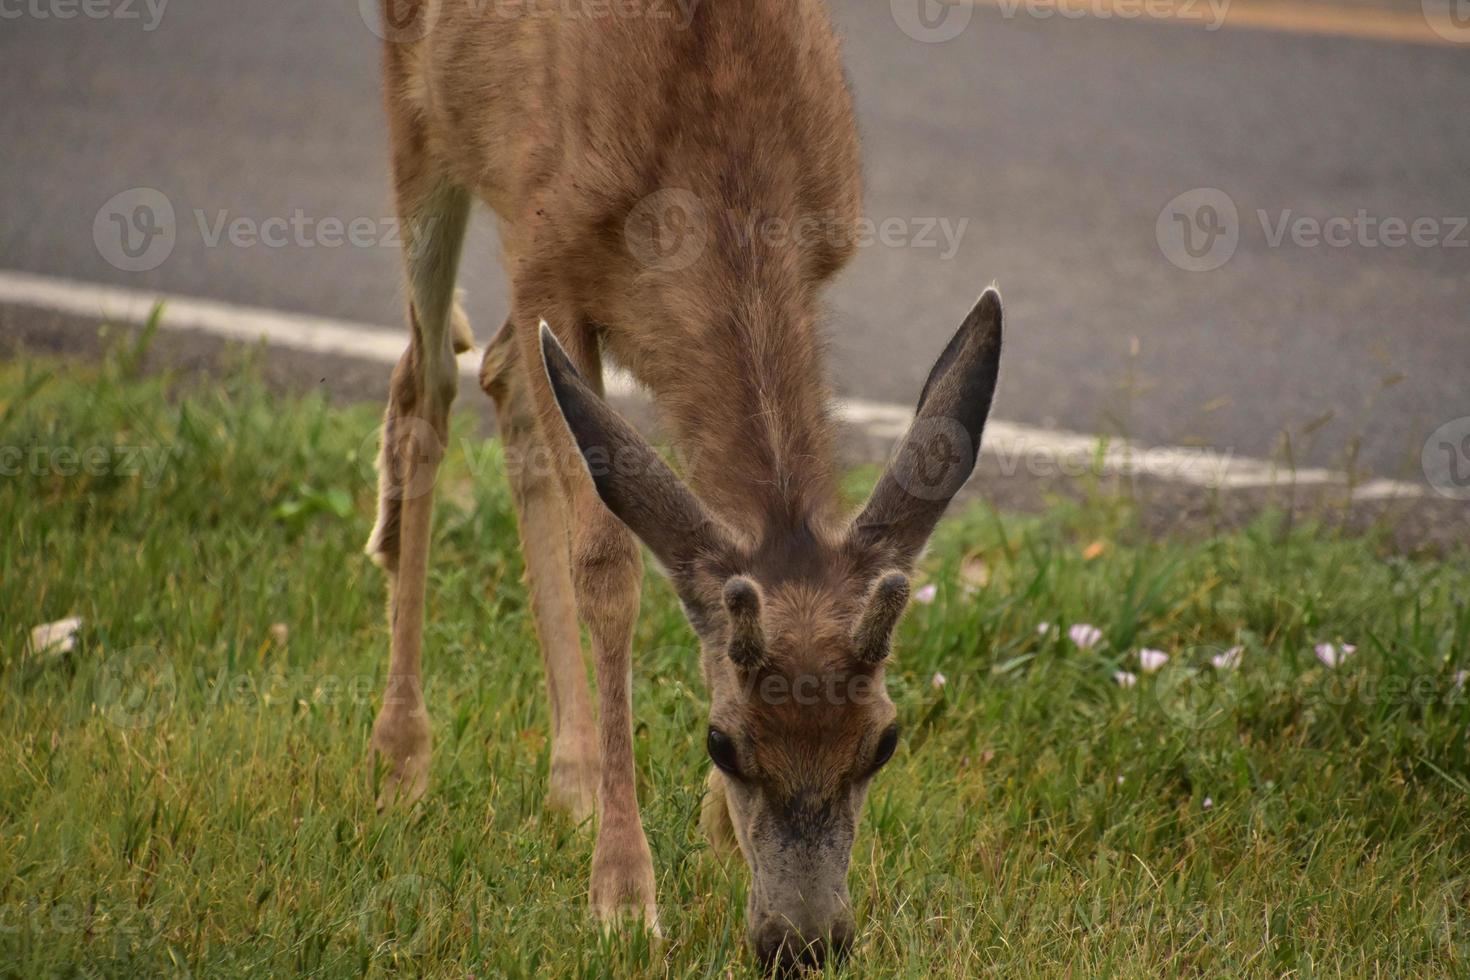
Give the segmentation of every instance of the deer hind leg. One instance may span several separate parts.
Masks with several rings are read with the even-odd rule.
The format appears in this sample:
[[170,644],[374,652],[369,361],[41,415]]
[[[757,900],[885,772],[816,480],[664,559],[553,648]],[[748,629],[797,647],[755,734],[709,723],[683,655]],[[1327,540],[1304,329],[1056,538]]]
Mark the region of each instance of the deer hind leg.
[[[377,521],[365,550],[389,572],[390,657],[384,698],[371,735],[370,758],[386,767],[377,806],[416,801],[426,790],[430,752],[430,731],[422,684],[421,662],[434,482],[447,444],[450,407],[457,391],[458,371],[454,350],[470,341],[468,323],[455,304],[454,285],[470,204],[467,193],[443,182],[422,187],[400,178],[398,196],[408,268],[410,343],[393,373],[379,459],[379,501]],[[402,161],[395,159],[395,172],[403,174]]]
[[594,913],[607,926],[625,917],[639,919],[654,932],[658,931],[652,859],[637,802],[631,702],[631,643],[641,592],[642,558],[632,534],[609,512],[596,493],[588,471],[555,402],[542,362],[538,333],[541,318],[551,324],[583,377],[600,390],[601,366],[595,338],[589,326],[563,305],[540,301],[517,282],[514,326],[518,350],[535,406],[540,433],[565,494],[571,537],[572,578],[578,611],[591,639],[598,695],[598,736],[601,768],[598,790],[598,822],[588,896]]
[[535,408],[510,321],[486,348],[479,384],[495,402],[498,428],[505,450],[509,480],[515,502],[536,627],[545,666],[552,726],[552,741],[549,798],[551,805],[569,812],[578,822],[592,815],[597,796],[599,755],[576,611],[570,564],[570,536],[562,490],[537,426]]

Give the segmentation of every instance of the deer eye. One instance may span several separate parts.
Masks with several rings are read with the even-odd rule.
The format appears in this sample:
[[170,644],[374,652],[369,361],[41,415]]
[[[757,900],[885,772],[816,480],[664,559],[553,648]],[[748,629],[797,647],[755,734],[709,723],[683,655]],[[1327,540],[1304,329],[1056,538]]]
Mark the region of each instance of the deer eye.
[[875,772],[889,761],[896,750],[899,738],[899,728],[895,725],[887,729],[880,738],[876,748],[872,770]]
[[722,771],[732,776],[738,776],[739,774],[734,743],[725,733],[715,728],[711,727],[708,732],[707,739],[707,751],[713,763]]

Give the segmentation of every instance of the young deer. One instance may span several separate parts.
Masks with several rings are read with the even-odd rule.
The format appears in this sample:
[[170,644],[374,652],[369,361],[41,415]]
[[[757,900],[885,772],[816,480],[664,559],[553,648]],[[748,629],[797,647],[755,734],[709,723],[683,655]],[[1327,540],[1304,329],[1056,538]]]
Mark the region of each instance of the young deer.
[[[431,738],[421,686],[421,650],[433,485],[457,384],[455,352],[470,345],[469,329],[452,296],[470,201],[477,196],[498,214],[513,297],[509,319],[485,353],[480,384],[494,398],[506,450],[552,707],[551,802],[579,817],[598,812],[589,901],[604,922],[629,912],[656,928],[654,871],[636,800],[630,695],[630,644],[640,597],[640,538],[672,580],[699,641],[712,703],[707,743],[713,764],[702,823],[715,845],[738,844],[752,872],[747,921],[754,950],[766,962],[814,961],[850,945],[853,925],[845,879],[859,811],[872,774],[893,754],[899,732],[882,680],[892,634],[909,596],[908,574],[946,505],[973,469],[999,369],[1001,298],[987,289],[939,358],[920,397],[917,419],[864,509],[851,521],[839,515],[818,326],[818,291],[852,254],[860,204],[859,147],[835,38],[818,0],[711,0],[686,9],[658,0],[548,12],[471,0],[387,0],[384,66],[397,204],[407,235],[411,341],[393,376],[383,438],[379,516],[367,551],[390,571],[391,649],[387,692],[371,738],[388,780],[380,804],[415,799],[425,791]],[[651,391],[687,464],[688,486],[600,399],[604,351]],[[593,722],[577,618],[590,633],[599,709]],[[832,232],[814,237],[747,233],[771,220]],[[670,203],[687,224],[670,263]]]

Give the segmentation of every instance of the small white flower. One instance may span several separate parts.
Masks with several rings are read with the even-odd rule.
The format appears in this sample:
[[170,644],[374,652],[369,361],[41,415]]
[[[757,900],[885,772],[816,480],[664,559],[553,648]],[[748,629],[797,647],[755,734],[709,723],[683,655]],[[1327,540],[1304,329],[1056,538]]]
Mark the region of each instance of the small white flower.
[[942,672],[936,672],[931,679],[931,686],[937,690],[944,687],[947,683],[947,678]]
[[1243,653],[1243,646],[1235,646],[1219,654],[1211,656],[1211,663],[1216,670],[1233,670],[1239,667]]
[[49,654],[55,656],[69,652],[75,648],[75,636],[84,622],[79,617],[70,617],[62,620],[37,626],[32,629],[30,636],[31,651],[36,655]]
[[1213,801],[1211,797],[1206,797],[1202,803],[1202,807],[1204,810],[1208,810],[1212,809],[1213,805]]
[[1125,781],[1125,777],[1121,774],[1116,777],[1116,781],[1117,785],[1123,785]]
[[1356,651],[1356,645],[1344,644],[1339,647],[1326,643],[1315,646],[1315,653],[1318,659],[1326,666],[1330,668],[1335,668],[1339,666]]
[[937,585],[932,583],[923,586],[914,593],[914,600],[922,604],[932,604],[935,600],[937,596]]
[[1040,622],[1036,629],[1036,635],[1043,637],[1051,637],[1057,635],[1057,627],[1053,624],[1049,622]]
[[1087,650],[1093,648],[1102,639],[1102,631],[1091,624],[1081,623],[1072,626],[1067,633],[1078,649]]
[[1141,668],[1145,673],[1153,673],[1163,667],[1169,660],[1169,656],[1161,650],[1145,648],[1139,651],[1139,660]]
[[1135,686],[1137,682],[1137,676],[1131,672],[1125,671],[1118,671],[1113,674],[1113,679],[1120,687],[1127,688],[1131,688]]

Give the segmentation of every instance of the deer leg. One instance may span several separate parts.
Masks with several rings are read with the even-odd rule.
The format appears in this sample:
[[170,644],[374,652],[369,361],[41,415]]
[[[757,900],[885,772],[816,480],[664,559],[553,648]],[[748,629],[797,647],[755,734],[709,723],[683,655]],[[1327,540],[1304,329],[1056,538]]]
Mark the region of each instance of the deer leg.
[[486,348],[479,383],[496,404],[497,425],[505,450],[509,480],[516,508],[535,621],[546,673],[552,728],[549,800],[552,806],[565,810],[579,822],[593,814],[597,796],[599,755],[576,611],[570,565],[570,538],[562,490],[537,427],[535,409],[510,322]]
[[636,792],[631,699],[631,643],[641,591],[642,558],[632,534],[608,511],[596,493],[588,471],[555,402],[541,359],[538,330],[542,316],[553,326],[583,377],[600,390],[601,366],[595,338],[585,323],[558,306],[524,301],[529,298],[518,290],[517,307],[527,312],[517,316],[515,327],[520,355],[526,367],[542,437],[562,483],[571,530],[572,576],[579,615],[589,631],[594,659],[598,701],[598,736],[601,766],[598,794],[598,822],[588,894],[593,912],[606,926],[625,916],[639,918],[657,933],[655,886],[651,854],[642,824]]
[[408,268],[410,343],[393,373],[379,459],[379,504],[377,521],[366,550],[389,574],[390,657],[385,692],[370,740],[370,759],[385,765],[385,779],[378,798],[379,809],[394,803],[414,802],[426,791],[431,737],[420,672],[434,484],[448,439],[449,410],[457,390],[458,372],[454,348],[468,342],[468,326],[454,303],[454,283],[471,199],[461,190],[443,183],[424,190],[399,185],[399,198]]

